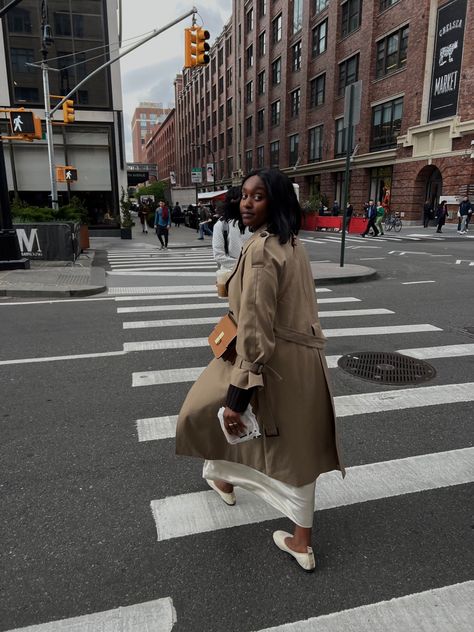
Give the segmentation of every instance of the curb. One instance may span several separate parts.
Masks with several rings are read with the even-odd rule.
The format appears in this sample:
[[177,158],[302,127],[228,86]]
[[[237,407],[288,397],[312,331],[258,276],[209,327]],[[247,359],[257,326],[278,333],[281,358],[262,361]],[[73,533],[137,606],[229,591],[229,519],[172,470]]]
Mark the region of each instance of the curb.
[[25,298],[30,297],[56,298],[61,297],[78,297],[98,294],[107,291],[107,286],[90,286],[85,288],[58,290],[47,290],[33,289],[35,290],[22,289],[0,290],[0,297],[21,297]]
[[374,270],[371,272],[363,275],[357,274],[349,276],[341,277],[318,277],[314,279],[315,285],[320,283],[329,284],[333,284],[354,283],[361,282],[369,280],[375,280],[379,277],[378,272]]

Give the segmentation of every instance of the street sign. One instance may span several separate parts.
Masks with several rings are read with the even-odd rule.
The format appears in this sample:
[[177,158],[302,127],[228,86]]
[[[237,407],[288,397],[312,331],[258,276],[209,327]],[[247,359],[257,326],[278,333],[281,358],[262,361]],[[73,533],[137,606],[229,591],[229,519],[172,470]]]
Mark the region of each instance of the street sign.
[[194,183],[198,184],[202,183],[202,169],[200,168],[192,168],[191,173],[191,182]]
[[29,111],[15,110],[11,110],[9,113],[11,129],[13,134],[35,134],[35,125],[34,116],[33,112]]

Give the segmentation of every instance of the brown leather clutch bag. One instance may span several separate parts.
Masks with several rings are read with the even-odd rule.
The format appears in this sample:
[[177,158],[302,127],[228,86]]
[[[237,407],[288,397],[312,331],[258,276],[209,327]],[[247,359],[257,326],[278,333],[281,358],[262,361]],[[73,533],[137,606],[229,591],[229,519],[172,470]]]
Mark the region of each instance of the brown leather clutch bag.
[[209,336],[208,340],[214,355],[217,358],[221,358],[226,352],[234,347],[237,334],[237,326],[230,314],[226,314],[218,323]]

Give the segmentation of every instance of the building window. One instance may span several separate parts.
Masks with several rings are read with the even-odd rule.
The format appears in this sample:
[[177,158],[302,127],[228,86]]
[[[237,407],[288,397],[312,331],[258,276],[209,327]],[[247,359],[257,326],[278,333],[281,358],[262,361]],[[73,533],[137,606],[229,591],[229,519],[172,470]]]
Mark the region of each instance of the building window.
[[232,85],[232,67],[231,67],[226,70],[226,86],[229,87]]
[[308,161],[313,162],[322,161],[322,150],[323,130],[323,126],[321,125],[316,127],[309,129],[308,134]]
[[30,11],[22,8],[14,8],[9,11],[7,15],[8,23],[8,29],[10,33],[20,33],[25,34],[32,33],[32,28],[31,15]]
[[276,59],[272,64],[272,85],[276,85],[280,84],[281,80],[281,58]]
[[214,84],[211,89],[212,99],[214,103],[216,100],[216,85]]
[[303,0],[293,0],[293,34],[294,34],[301,30],[303,23]]
[[344,122],[343,117],[335,120],[335,155],[336,157],[344,155],[346,151],[345,142],[345,133]]
[[368,199],[372,199],[375,201],[383,201],[387,192],[392,190],[393,166],[384,166],[370,169],[370,190]]
[[212,114],[212,125],[213,127],[216,126],[217,122],[217,115],[216,111],[213,111]]
[[233,128],[228,128],[227,131],[227,144],[228,146],[232,146],[233,140]]
[[341,33],[343,37],[354,31],[360,26],[362,7],[362,0],[348,0],[342,4],[341,29]]
[[289,137],[289,166],[293,166],[297,164],[299,153],[299,134],[294,134]]
[[230,36],[226,39],[225,46],[226,55],[227,57],[230,56],[232,53],[232,37]]
[[396,139],[400,132],[403,112],[403,97],[398,98],[373,107],[372,110],[372,119],[371,142],[370,146],[371,150],[381,149],[396,146]]
[[253,45],[250,45],[246,50],[246,67],[249,68],[253,66]]
[[301,68],[301,41],[298,42],[292,46],[292,70],[295,71],[299,71]]
[[210,115],[208,115],[206,119],[206,130],[209,131],[210,131],[211,123],[210,119]]
[[219,135],[219,149],[223,149],[224,147],[224,134],[222,131]]
[[267,1],[265,0],[258,0],[258,5],[257,3],[258,9],[258,16],[261,17],[262,17],[267,14],[266,13],[267,5]]
[[232,177],[233,171],[233,156],[228,156],[227,159],[227,177],[230,178]]
[[257,147],[257,168],[259,168],[259,169],[264,167],[264,145]]
[[405,67],[406,65],[409,27],[405,26],[396,32],[389,35],[383,39],[377,42],[376,73],[377,78],[378,78]]
[[247,150],[245,155],[245,159],[246,173],[249,173],[253,168],[253,154],[252,150]]
[[257,132],[262,132],[264,129],[264,109],[262,109],[257,112]]
[[11,52],[11,65],[13,72],[20,74],[29,73],[35,70],[25,64],[34,62],[34,50],[25,48],[12,48],[10,52]]
[[325,73],[321,75],[310,81],[310,107],[315,107],[323,104],[325,100],[325,78],[326,77]]
[[222,94],[224,91],[224,80],[222,76],[218,78],[218,90],[219,94]]
[[279,14],[272,22],[272,40],[274,44],[279,42],[282,38],[282,14]]
[[246,22],[245,20],[246,26],[246,31],[247,33],[252,31],[253,29],[254,23],[254,19],[253,8],[251,8],[246,14]]
[[251,103],[253,100],[253,81],[251,81],[246,84],[246,92],[245,90],[246,96],[246,103]]
[[226,112],[227,116],[231,116],[232,115],[233,107],[232,108],[233,100],[231,96],[228,100],[227,98],[226,107]]
[[266,51],[266,33],[264,30],[258,37],[258,53],[259,57],[263,57],[265,55]]
[[224,106],[223,104],[219,106],[219,110],[218,117],[219,122],[223,122],[224,118]]
[[328,20],[326,19],[315,27],[313,28],[312,33],[312,54],[313,58],[317,56],[326,51],[327,45],[327,28]]
[[382,11],[388,8],[398,2],[398,0],[380,0],[380,11]]
[[223,47],[219,48],[217,58],[218,67],[222,66],[223,64]]
[[266,87],[266,74],[265,70],[262,70],[258,75],[258,94],[261,95],[265,93]]
[[253,127],[252,116],[250,116],[246,118],[246,135],[247,137],[252,135],[253,131]]
[[290,109],[291,117],[294,118],[298,116],[299,116],[300,110],[300,89],[298,88],[290,93]]
[[279,167],[279,161],[280,143],[279,141],[275,141],[270,144],[270,166],[273,167]]
[[339,96],[343,96],[346,86],[350,85],[358,80],[359,53],[350,58],[339,64],[339,77],[338,92]]
[[328,7],[329,1],[330,0],[313,0],[313,14],[315,15],[323,11]]
[[281,108],[281,103],[279,99],[271,104],[271,124],[272,126],[276,126],[280,124]]

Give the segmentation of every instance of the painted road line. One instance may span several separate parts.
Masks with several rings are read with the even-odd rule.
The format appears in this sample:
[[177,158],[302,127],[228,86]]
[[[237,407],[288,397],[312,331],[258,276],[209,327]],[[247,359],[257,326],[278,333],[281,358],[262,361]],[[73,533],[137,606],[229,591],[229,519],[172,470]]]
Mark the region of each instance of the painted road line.
[[[204,317],[202,318],[192,318],[138,321],[127,321],[123,323],[123,329],[133,329],[154,328],[172,326],[190,326],[200,324],[216,324],[216,317]],[[405,327],[407,332],[411,331],[410,326],[396,326],[392,327],[375,327],[327,330],[329,336],[358,335],[357,331],[370,334],[395,333],[400,333],[400,327]],[[329,317],[356,316],[367,316],[385,314],[393,314],[394,312],[381,308],[382,309],[350,310],[319,311],[319,318]],[[431,325],[414,325],[411,327],[423,327],[417,331],[427,331],[440,330],[437,328],[431,329]],[[226,305],[219,305],[222,309]],[[428,326],[430,329],[424,329]]]
[[[126,287],[120,286],[113,286],[108,288],[108,293],[115,296],[122,295],[141,295],[154,294],[158,295],[172,293],[194,293],[198,294],[202,292],[209,292],[213,291],[215,297],[216,289],[216,285],[179,285],[177,286],[130,286]],[[316,293],[325,293],[332,292],[332,290],[328,288],[316,288]],[[141,300],[141,298],[137,299],[133,298],[133,300]],[[125,297],[120,300],[127,300]]]
[[436,283],[436,281],[434,280],[425,280],[423,281],[404,282],[401,283],[405,285],[417,284]]
[[191,348],[202,347],[209,347],[209,342],[207,337],[202,338],[185,338],[170,340],[141,341],[124,343],[123,346],[125,352],[137,352],[153,350],[167,350]]
[[370,632],[378,631],[389,632],[413,631],[434,632],[472,632],[474,617],[474,580],[460,583],[375,603],[295,622],[264,629],[259,632],[321,632],[341,632],[345,631]]
[[[116,302],[135,301],[156,300],[160,300],[183,299],[181,298],[189,299],[193,297],[188,294],[165,294],[163,295],[159,295],[127,296],[125,297],[117,296],[113,298]],[[216,288],[213,292],[196,294],[194,298],[216,298]],[[226,299],[220,299],[225,302]]]
[[412,324],[410,325],[393,325],[386,327],[379,326],[369,327],[324,329],[323,332],[326,337],[362,336],[383,335],[387,335],[401,333],[416,333],[423,332],[442,331],[442,329],[429,324]]
[[139,442],[142,442],[154,440],[161,440],[171,438],[175,436],[176,431],[177,415],[175,416],[169,416],[153,418],[138,419],[136,422],[138,437]]
[[71,302],[75,303],[80,302],[92,302],[114,300],[113,297],[102,297],[98,298],[88,298],[66,299],[52,299],[48,300],[28,301],[20,302],[0,303],[0,307],[7,306],[41,305],[51,305],[59,303],[67,303]]
[[177,383],[192,382],[196,381],[200,374],[201,374],[205,367],[197,367],[193,368],[174,369],[153,371],[139,372],[132,372],[132,387],[149,386]]
[[383,260],[386,258],[384,257],[366,257],[364,258],[360,258],[360,261],[379,260]]
[[155,270],[151,271],[147,270],[134,271],[135,270],[127,270],[122,270],[114,271],[116,270],[106,271],[106,276],[143,276],[180,277],[215,277],[215,271],[196,271],[180,272],[182,271],[175,272]]
[[446,358],[467,356],[474,355],[474,344],[461,344],[459,345],[449,345],[433,347],[415,348],[398,350],[399,353],[419,359]]
[[155,630],[161,632],[170,632],[177,620],[176,613],[171,598],[164,598],[127,607],[120,607],[115,609],[47,623],[14,629],[8,632],[122,632],[136,632],[150,630]]
[[223,302],[218,303],[196,303],[190,304],[168,305],[152,305],[117,308],[117,313],[137,313],[148,312],[171,311],[188,311],[193,310],[223,308]]
[[154,271],[152,272],[160,271],[167,272],[175,270],[181,272],[185,271],[192,272],[198,268],[201,270],[216,270],[217,268],[216,264],[208,265],[202,265],[176,266],[172,266],[166,265],[162,266],[158,266],[155,264],[141,264],[138,268],[134,267],[132,268],[128,266],[113,266],[111,271],[118,272],[129,271],[134,273],[143,271],[147,272]]
[[218,316],[212,317],[205,317],[190,319],[172,319],[162,320],[140,321],[131,321],[123,323],[123,329],[135,329],[152,328],[174,326],[191,326],[205,324],[217,324]]
[[105,357],[122,356],[126,354],[125,350],[117,351],[97,353],[84,354],[70,355],[35,358],[30,358],[6,360],[0,361],[0,366],[9,365],[23,364],[47,362],[60,361],[69,361],[81,359],[89,359]]
[[[319,476],[315,492],[317,512],[335,508],[474,482],[474,447],[357,466],[347,468],[347,477],[343,480],[340,472],[333,471]],[[246,490],[237,488],[237,505],[230,507],[226,506],[217,494],[211,490],[184,494],[150,501],[157,530],[157,540],[161,541],[281,518],[281,514]]]
[[328,298],[318,298],[318,304],[340,303],[359,302],[361,302],[361,299],[354,297],[332,297]]

